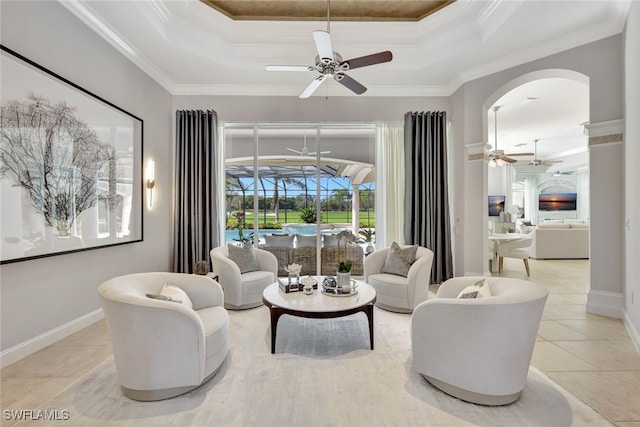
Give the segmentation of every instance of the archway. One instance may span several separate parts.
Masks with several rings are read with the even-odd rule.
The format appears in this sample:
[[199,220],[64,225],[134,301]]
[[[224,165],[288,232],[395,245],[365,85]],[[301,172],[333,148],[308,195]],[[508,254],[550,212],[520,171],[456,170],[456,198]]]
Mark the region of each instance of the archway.
[[[528,73],[513,79],[500,87],[483,104],[483,133],[487,141],[485,159],[494,158],[496,153],[504,152],[509,160],[501,167],[488,169],[485,200],[492,195],[502,195],[506,198],[505,209],[513,215],[514,221],[518,218],[528,223],[539,224],[543,218],[538,215],[538,195],[534,190],[544,182],[560,179],[572,181],[576,192],[582,193],[580,198],[587,203],[586,209],[558,213],[545,211],[543,216],[563,220],[588,220],[588,162],[588,140],[584,133],[584,126],[589,120],[589,79],[586,75],[566,69],[549,69]],[[528,193],[516,203],[513,186],[516,182]],[[486,224],[492,219],[485,210]]]

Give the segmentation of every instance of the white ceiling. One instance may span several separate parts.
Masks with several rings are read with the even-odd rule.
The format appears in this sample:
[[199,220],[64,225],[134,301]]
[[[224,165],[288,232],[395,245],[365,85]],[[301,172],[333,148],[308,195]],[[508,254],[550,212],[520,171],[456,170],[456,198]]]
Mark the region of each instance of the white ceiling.
[[[622,32],[631,0],[550,1],[538,0],[459,0],[418,22],[331,22],[331,36],[334,50],[347,59],[390,49],[395,57],[391,62],[349,71],[349,75],[369,88],[363,96],[450,96],[463,82]],[[173,94],[250,95],[297,96],[314,77],[312,73],[267,72],[264,65],[313,65],[316,53],[311,31],[326,28],[326,21],[235,21],[196,0],[171,0],[109,1],[79,0],[60,2]],[[578,124],[588,121],[588,89],[568,80],[549,79],[519,87],[495,104],[503,105],[498,114],[499,147],[507,152],[533,150],[533,139],[539,139],[538,158],[549,158],[581,148],[586,151],[586,141]],[[340,84],[331,83],[316,94],[323,96],[356,96]],[[490,111],[489,141],[493,142],[493,117]],[[524,105],[519,102],[526,97],[538,97],[536,101]],[[514,147],[526,141],[528,146]]]

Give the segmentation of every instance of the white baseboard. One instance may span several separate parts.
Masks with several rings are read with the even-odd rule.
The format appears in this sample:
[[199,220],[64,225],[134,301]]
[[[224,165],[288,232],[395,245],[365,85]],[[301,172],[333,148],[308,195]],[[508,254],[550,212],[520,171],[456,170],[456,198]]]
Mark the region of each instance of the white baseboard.
[[640,353],[640,331],[638,331],[635,327],[635,326],[626,312],[625,311],[625,316],[624,321],[626,328],[635,346],[636,350]]
[[53,329],[8,349],[0,353],[0,368],[3,368],[31,354],[68,336],[104,318],[103,309],[98,309]]
[[621,319],[625,319],[624,306],[624,295],[621,293],[617,293],[590,289],[587,295],[586,312]]

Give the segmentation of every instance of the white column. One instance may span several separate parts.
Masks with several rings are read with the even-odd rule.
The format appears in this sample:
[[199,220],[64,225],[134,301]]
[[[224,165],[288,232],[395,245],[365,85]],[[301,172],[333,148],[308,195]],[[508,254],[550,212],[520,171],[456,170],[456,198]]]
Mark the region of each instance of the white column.
[[488,200],[487,179],[488,172],[486,152],[488,145],[483,142],[465,145],[466,157],[465,177],[464,232],[464,269],[465,275],[489,275],[488,263],[489,255],[488,244]]
[[359,192],[359,185],[355,184],[352,184],[352,226],[353,232],[357,237],[359,234],[359,214],[360,207],[359,199],[360,201]]
[[590,200],[590,288],[587,297],[586,312],[620,318],[624,318],[624,160],[624,121],[620,120],[588,124],[586,128],[589,138]]

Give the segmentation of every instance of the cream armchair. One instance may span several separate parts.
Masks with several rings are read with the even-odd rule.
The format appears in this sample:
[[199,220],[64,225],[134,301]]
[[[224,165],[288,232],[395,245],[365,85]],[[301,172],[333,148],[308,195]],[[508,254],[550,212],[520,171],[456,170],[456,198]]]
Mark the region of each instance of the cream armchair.
[[[227,311],[223,307],[224,296],[221,286],[209,277],[186,274],[153,272],[125,275],[104,282],[97,288],[111,339],[115,364],[123,393],[132,399],[146,401],[160,400],[186,393],[207,381],[218,372],[228,353],[229,320]],[[145,294],[158,294],[166,283],[177,286],[185,292],[192,303],[192,308],[180,303],[149,298]]]
[[[406,277],[382,272],[387,256],[389,248],[380,249],[370,254],[364,261],[364,274],[365,282],[375,288],[377,295],[376,305],[386,310],[404,313],[410,313],[419,304],[428,298],[430,278],[434,254],[429,248],[418,247],[415,261],[411,266]],[[405,244],[402,248],[409,247]]]
[[492,296],[475,299],[456,299],[461,290],[484,278],[480,277],[460,277],[445,281],[438,289],[437,297],[426,301],[416,307],[411,318],[412,357],[414,368],[436,387],[449,394],[466,401],[487,405],[503,405],[517,400],[525,386],[529,367],[543,310],[548,293],[544,287],[532,282],[518,279],[502,278],[487,278]]
[[229,258],[229,252],[227,246],[221,246],[211,250],[210,254],[212,262],[212,271],[219,276],[219,282],[224,290],[225,300],[225,307],[231,309],[244,309],[256,307],[262,305],[262,294],[265,288],[276,281],[278,276],[278,262],[276,257],[271,253],[265,250],[255,248],[255,254],[260,270],[242,273],[236,263]]

